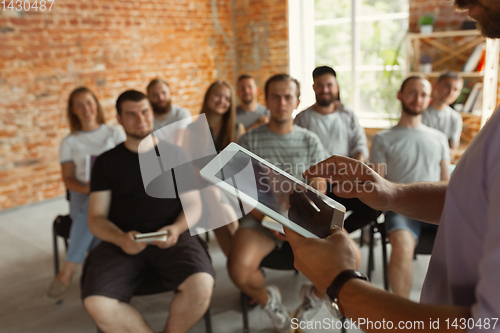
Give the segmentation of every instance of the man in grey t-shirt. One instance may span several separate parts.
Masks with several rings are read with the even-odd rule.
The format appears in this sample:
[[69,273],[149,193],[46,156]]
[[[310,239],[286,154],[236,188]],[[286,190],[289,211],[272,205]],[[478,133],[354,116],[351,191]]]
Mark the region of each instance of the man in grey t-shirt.
[[432,98],[431,102],[429,106],[422,116],[422,123],[432,128],[434,128],[444,133],[447,137],[453,158],[459,146],[462,129],[462,118],[459,113],[449,106],[451,104],[455,102],[461,91],[463,86],[463,80],[456,72],[444,72],[438,79],[433,89]]
[[[303,180],[302,173],[311,165],[325,158],[325,154],[320,140],[314,133],[293,124],[292,112],[299,104],[300,87],[298,81],[285,74],[281,74],[271,77],[266,84],[266,103],[271,112],[269,123],[250,131],[241,137],[239,144],[296,177]],[[266,313],[272,319],[276,332],[290,332],[291,319],[287,311],[281,302],[281,297],[277,288],[272,286],[266,287],[264,277],[259,267],[262,260],[276,248],[283,244],[284,237],[276,232],[272,232],[260,224],[265,216],[257,210],[253,210],[241,219],[239,229],[234,236],[228,261],[228,270],[232,280],[238,288],[258,302]],[[311,285],[305,285],[301,291],[303,302],[295,315],[300,320],[307,321],[323,306],[322,293]],[[316,178],[311,180],[310,185],[324,193],[326,185],[325,179]]]
[[[421,120],[423,113],[430,101],[431,85],[425,78],[419,76],[409,77],[404,81],[398,94],[398,98],[402,104],[401,120],[395,127],[377,133],[373,140],[370,155],[370,159],[375,170],[390,181],[400,183],[412,183],[426,181],[449,180],[449,148],[446,136],[438,130],[430,128],[423,124]],[[425,224],[394,212],[388,211],[386,215],[386,228],[392,247],[391,257],[388,267],[389,282],[392,290],[397,295],[408,298],[411,290],[412,280],[412,262],[414,249],[422,227],[438,228],[437,226]]]
[[154,111],[154,129],[155,131],[163,127],[176,122],[182,119],[189,118],[191,117],[191,113],[185,108],[172,104],[171,91],[166,81],[158,78],[152,80],[147,87],[148,98]]
[[237,107],[236,112],[237,112],[236,123],[242,123],[247,132],[268,122],[270,113],[265,107],[257,102],[258,89],[255,80],[251,75],[243,74],[238,79],[236,93],[239,99],[240,103]]
[[[340,101],[339,86],[336,79],[336,73],[333,68],[326,66],[316,67],[313,73],[313,87],[316,97],[316,103],[298,114],[295,119],[295,124],[308,129],[318,135],[328,155],[338,155],[350,157],[363,161],[368,157],[367,139],[365,133],[353,111],[345,106]],[[356,198],[341,198],[333,194],[330,187],[326,195],[345,206],[347,211],[352,212],[345,222],[345,229],[350,233],[376,220],[380,213],[375,211]]]

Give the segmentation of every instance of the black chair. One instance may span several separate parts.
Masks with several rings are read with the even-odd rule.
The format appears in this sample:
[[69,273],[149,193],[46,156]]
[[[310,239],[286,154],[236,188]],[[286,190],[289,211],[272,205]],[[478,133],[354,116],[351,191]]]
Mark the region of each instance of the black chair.
[[53,223],[52,231],[53,245],[54,267],[56,277],[59,272],[60,263],[59,258],[58,245],[58,241],[57,237],[62,237],[64,241],[66,250],[67,253],[70,232],[72,223],[72,218],[68,215],[60,215],[56,217]]
[[414,255],[415,259],[418,254],[420,254],[428,255],[432,254],[433,247],[437,232],[437,228],[433,228],[432,226],[430,227],[422,228],[421,230],[421,234],[417,245],[415,248]]
[[[389,290],[389,287],[387,271],[387,235],[385,227],[385,223],[372,222],[370,226],[370,234],[369,255],[367,276],[370,280],[371,274],[374,269],[374,234],[378,232],[381,236],[382,248],[382,260],[383,270],[384,286],[385,290]],[[423,227],[417,244],[414,251],[414,260],[420,254],[428,255],[432,254],[433,247],[438,228]]]
[[[294,266],[294,258],[292,249],[288,242],[285,242],[281,248],[274,250],[262,260],[260,267],[278,270],[295,270],[296,274],[298,273]],[[249,307],[249,303],[250,297],[242,292],[240,296],[243,319],[243,333],[250,333],[248,315]]]
[[[62,237],[64,241],[65,245],[66,252],[67,252],[70,233],[72,222],[72,218],[68,215],[58,215],[54,221],[52,229],[53,241],[54,263],[55,275],[59,274],[59,257],[57,237]],[[66,199],[69,203],[70,198],[70,194],[69,190],[66,190]]]
[[387,236],[385,226],[385,222],[379,224],[377,221],[373,221],[370,223],[369,236],[370,234],[369,246],[368,263],[367,272],[367,276],[371,281],[371,275],[374,269],[374,254],[375,234],[379,232],[380,236],[382,245],[382,259],[383,271],[384,289],[389,291],[389,286],[387,270]]

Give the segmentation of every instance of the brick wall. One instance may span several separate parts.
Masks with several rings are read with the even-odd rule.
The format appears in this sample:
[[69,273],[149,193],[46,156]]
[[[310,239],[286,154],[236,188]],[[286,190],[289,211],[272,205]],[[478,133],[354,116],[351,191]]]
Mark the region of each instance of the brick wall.
[[0,10],[0,210],[62,195],[64,190],[60,177],[60,166],[58,162],[58,150],[62,138],[69,133],[65,113],[67,98],[71,90],[78,86],[85,85],[95,92],[104,108],[108,123],[116,123],[114,104],[118,95],[129,88],[144,90],[150,79],[157,76],[166,77],[172,88],[174,103],[185,106],[195,114],[199,112],[205,90],[214,79],[225,79],[233,83],[239,73],[248,72],[256,76],[258,83],[262,84],[270,73],[288,71],[288,38],[286,1],[276,0],[188,0],[92,1],[67,0],[55,2],[50,12],[21,12]]
[[236,2],[234,14],[236,33],[237,70],[238,74],[250,74],[254,76],[258,87],[261,87],[259,99],[263,104],[264,101],[264,94],[263,89],[265,82],[271,75],[281,73],[289,73],[289,57],[288,34],[287,1],[279,0],[242,0]]
[[468,19],[466,13],[456,11],[453,7],[454,1],[417,0],[409,0],[410,8],[410,19],[409,26],[411,32],[419,32],[418,21],[421,16],[425,14],[431,14],[436,19],[434,27],[436,31],[442,31],[461,30],[462,22]]
[[199,111],[203,95],[210,82],[217,78],[230,79],[234,76],[235,58],[231,2],[225,1],[186,0],[168,1],[87,1],[70,0],[62,2],[56,1],[51,12],[0,12],[0,123],[0,210],[61,195],[64,191],[60,177],[58,151],[61,140],[69,132],[65,115],[66,102],[70,91],[83,84],[97,93],[110,123],[115,123],[114,104],[118,95],[125,90],[132,88],[143,90],[151,78],[160,75],[166,77],[172,87],[174,102],[187,107],[195,114]]

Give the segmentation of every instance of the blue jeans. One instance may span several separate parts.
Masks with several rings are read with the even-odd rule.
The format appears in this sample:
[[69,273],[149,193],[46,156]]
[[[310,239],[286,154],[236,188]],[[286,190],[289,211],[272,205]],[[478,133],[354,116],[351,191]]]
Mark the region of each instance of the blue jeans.
[[86,253],[96,246],[100,242],[90,231],[88,225],[87,217],[89,200],[89,196],[85,194],[70,191],[70,215],[72,219],[72,224],[70,232],[70,240],[66,260],[75,263],[83,263],[85,258]]
[[421,228],[433,228],[437,230],[437,225],[434,225],[419,221],[405,216],[388,210],[385,214],[385,220],[386,230],[388,234],[398,230],[406,230],[410,232],[417,241],[421,233]]

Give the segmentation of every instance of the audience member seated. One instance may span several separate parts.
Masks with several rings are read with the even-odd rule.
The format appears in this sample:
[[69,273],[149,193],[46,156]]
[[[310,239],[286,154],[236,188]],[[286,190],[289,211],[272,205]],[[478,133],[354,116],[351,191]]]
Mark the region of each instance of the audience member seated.
[[[141,279],[142,273],[148,269],[153,269],[161,276],[165,287],[176,292],[171,304],[164,332],[186,332],[202,317],[208,308],[214,285],[214,272],[208,252],[199,238],[190,236],[184,212],[199,211],[199,197],[195,192],[184,200],[182,206],[179,199],[159,199],[147,195],[143,183],[139,161],[138,147],[142,140],[150,135],[153,130],[153,112],[146,96],[139,91],[129,90],[120,95],[116,104],[119,122],[124,128],[127,135],[126,141],[97,158],[92,175],[89,208],[89,226],[92,233],[103,241],[88,254],[85,274],[82,278],[82,297],[85,308],[102,331],[109,332],[152,332],[139,312],[128,303]],[[134,234],[166,230],[167,240],[148,243],[134,242]],[[172,145],[172,158],[187,158],[179,147]]]
[[454,103],[461,92],[463,85],[463,80],[456,72],[446,72],[439,77],[433,88],[432,99],[430,104],[426,111],[422,114],[422,123],[430,127],[438,130],[442,132],[446,135],[448,140],[452,158],[454,157],[459,146],[462,129],[462,118],[459,113],[449,106]]
[[68,102],[67,115],[71,132],[61,143],[60,152],[60,158],[62,178],[66,188],[70,193],[70,215],[73,221],[70,233],[70,240],[66,260],[61,270],[49,287],[47,297],[58,300],[66,290],[69,285],[77,264],[83,263],[87,252],[98,244],[99,240],[94,237],[89,230],[87,219],[88,200],[90,187],[89,182],[90,170],[86,166],[92,156],[96,157],[102,153],[114,147],[125,140],[125,134],[119,127],[105,125],[101,106],[95,96],[88,88],[82,87],[71,92]]
[[[439,131],[422,124],[421,118],[430,101],[431,85],[424,77],[414,76],[405,79],[397,96],[402,105],[401,117],[398,125],[376,134],[373,140],[370,155],[370,159],[374,164],[373,168],[382,176],[393,182],[402,183],[412,183],[426,181],[449,180],[449,152],[448,141],[445,135]],[[438,229],[436,225],[430,225],[391,211],[387,211],[385,217],[386,228],[392,248],[388,269],[389,283],[394,294],[408,298],[411,290],[412,282],[412,261],[416,244],[422,227]]]
[[[216,81],[210,85],[206,92],[200,114],[205,115],[216,151],[219,152],[225,148],[229,143],[237,141],[241,135],[245,133],[245,127],[240,123],[236,123],[235,100],[233,89],[230,84],[224,81]],[[203,212],[205,219],[207,216],[214,217],[223,215],[232,217],[228,219],[233,222],[213,230],[219,244],[225,255],[228,256],[232,239],[238,227],[238,222],[236,213],[233,207],[240,207],[237,199],[213,186],[211,186],[203,192],[204,211]],[[200,124],[196,121],[188,126],[184,138],[183,145],[188,152],[198,151],[204,148],[207,143],[207,138],[203,137],[199,131]],[[208,160],[203,165],[197,165],[198,169],[203,168]]]
[[152,80],[147,87],[148,98],[153,109],[154,115],[154,131],[185,118],[191,118],[191,113],[187,109],[172,103],[172,98],[170,89],[166,81],[157,77],[156,79]]
[[[265,90],[267,108],[270,110],[270,119],[268,124],[257,128],[245,134],[240,140],[240,145],[284,170],[299,179],[303,180],[301,174],[311,165],[325,158],[325,154],[319,138],[314,133],[293,124],[292,112],[299,105],[300,87],[298,81],[285,74],[272,76],[266,83]],[[280,290],[275,286],[266,286],[263,274],[259,267],[262,260],[276,248],[281,247],[286,238],[278,233],[270,230],[262,226],[261,222],[264,216],[261,212],[255,210],[241,219],[239,229],[235,234],[228,261],[228,269],[231,279],[240,290],[256,300],[270,317],[277,332],[289,332],[291,327],[291,316],[281,302]],[[311,285],[304,285],[301,290],[303,301],[302,305],[298,310],[298,315],[302,318],[312,317],[323,303],[322,294]],[[326,183],[324,179],[318,178],[310,181],[310,185],[324,193],[326,189]]]
[[[320,66],[313,71],[314,88],[316,99],[316,103],[298,114],[295,120],[295,124],[308,129],[318,135],[325,149],[328,156],[337,155],[351,157],[362,161],[366,160],[368,152],[366,135],[353,111],[341,103],[340,98],[339,86],[336,79],[336,72],[330,66]],[[345,222],[345,229],[350,233],[368,224],[376,219],[380,213],[367,206],[356,198],[342,198],[333,194],[330,185],[327,191],[328,196],[345,206],[347,211],[352,212]]]
[[255,80],[252,76],[246,74],[239,76],[237,83],[237,93],[240,103],[237,108],[237,122],[242,123],[247,132],[268,122],[270,113],[265,107],[257,102],[258,90]]

